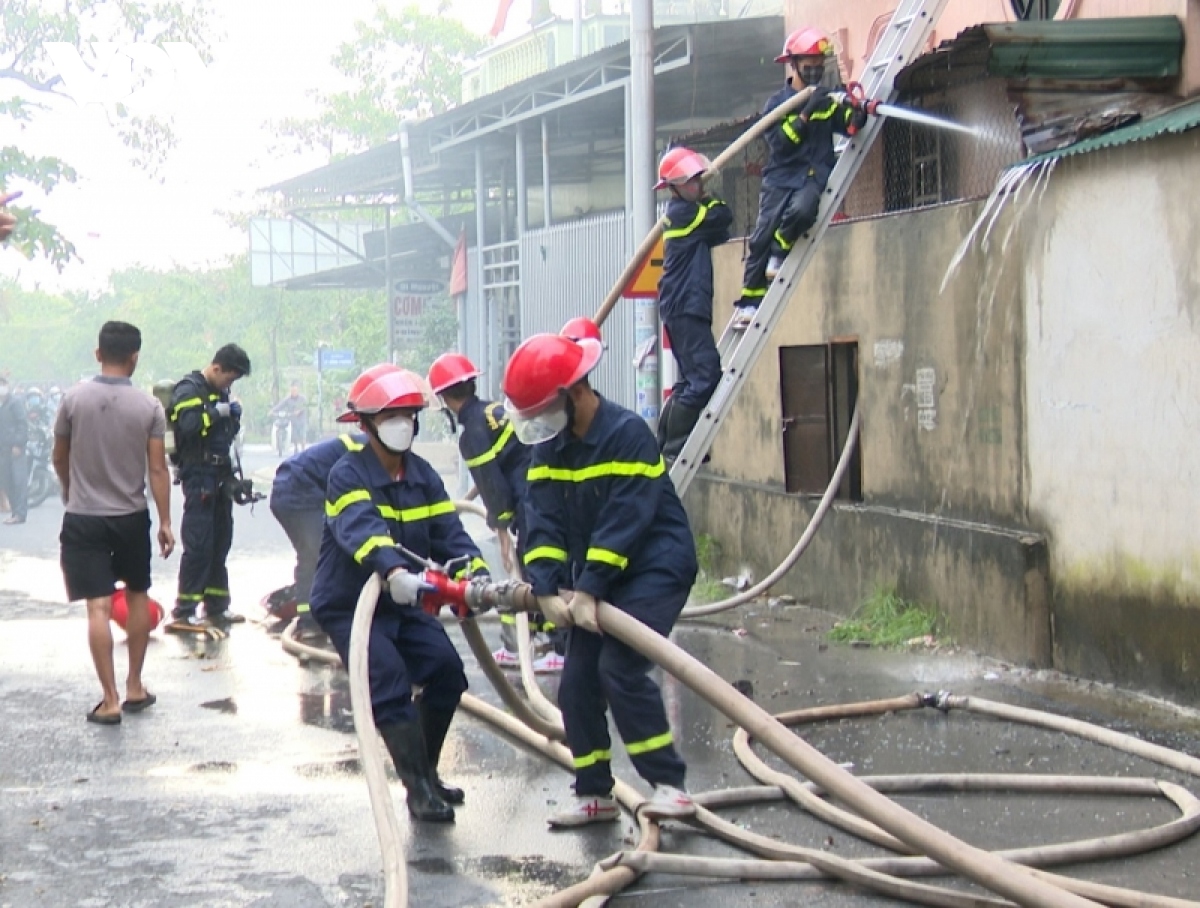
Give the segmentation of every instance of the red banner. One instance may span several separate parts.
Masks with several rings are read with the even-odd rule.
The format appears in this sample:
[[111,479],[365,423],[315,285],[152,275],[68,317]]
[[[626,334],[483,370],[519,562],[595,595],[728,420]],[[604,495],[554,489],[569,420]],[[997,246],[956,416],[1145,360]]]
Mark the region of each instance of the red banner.
[[467,293],[468,287],[468,269],[466,235],[464,229],[460,233],[453,255],[449,285],[449,296],[454,297]]
[[503,30],[505,26],[508,15],[514,0],[500,0],[495,19],[489,33],[490,37],[497,37]]

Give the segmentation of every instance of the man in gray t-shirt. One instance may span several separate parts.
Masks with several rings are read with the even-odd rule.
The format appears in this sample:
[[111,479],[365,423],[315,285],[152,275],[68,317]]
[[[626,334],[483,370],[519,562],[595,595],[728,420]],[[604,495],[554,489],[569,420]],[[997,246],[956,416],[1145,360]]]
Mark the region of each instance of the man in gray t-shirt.
[[[102,367],[99,376],[71,388],[64,397],[56,419],[53,463],[60,480],[66,509],[60,536],[62,568],[69,600],[87,600],[89,645],[104,697],[87,715],[89,723],[119,725],[123,713],[140,712],[155,702],[155,696],[147,691],[141,677],[149,636],[156,620],[151,617],[148,597],[151,575],[150,519],[146,497],[146,475],[158,514],[157,538],[161,556],[167,558],[175,546],[170,517],[170,476],[164,452],[165,416],[161,405],[153,396],[132,386],[131,377],[136,368],[141,344],[141,333],[134,325],[110,320],[101,328],[96,356]],[[117,581],[124,582],[129,660],[125,702],[121,701],[116,685],[110,621]]]

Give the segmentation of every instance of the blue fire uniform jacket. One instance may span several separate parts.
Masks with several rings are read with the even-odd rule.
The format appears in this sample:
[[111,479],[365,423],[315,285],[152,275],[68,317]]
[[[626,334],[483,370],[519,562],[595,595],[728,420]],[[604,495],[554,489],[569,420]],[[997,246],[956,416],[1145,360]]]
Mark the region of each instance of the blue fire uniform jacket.
[[687,517],[667,472],[655,439],[648,426],[634,413],[604,399],[583,440],[566,433],[535,447],[529,475],[528,538],[524,559],[535,595],[552,595],[561,588],[580,590],[624,608],[631,603],[673,599],[691,588],[698,570],[695,546]]
[[667,224],[664,231],[665,250],[663,269],[658,288],[660,313],[665,320],[680,315],[694,316],[711,322],[714,292],[711,248],[728,241],[733,213],[722,201],[709,198],[696,203],[673,196],[666,210]]
[[178,460],[183,471],[200,466],[216,466],[228,471],[230,448],[240,428],[240,407],[235,405],[229,418],[221,418],[216,411],[216,404],[230,401],[229,391],[218,392],[208,382],[201,371],[193,371],[180,380],[173,389],[170,417],[175,425],[174,434]]
[[519,538],[524,528],[524,501],[527,489],[527,475],[531,454],[530,449],[520,443],[502,405],[473,398],[461,407],[457,417],[463,429],[458,442],[460,453],[473,478],[487,511],[487,524],[492,529],[513,527]]
[[[371,446],[345,454],[330,471],[325,504],[326,522],[310,603],[312,611],[320,621],[322,610],[352,612],[363,585],[373,571],[383,577],[397,567],[419,572],[423,566],[415,564],[395,547],[399,543],[417,555],[443,564],[465,556],[467,560],[456,576],[487,573],[487,565],[459,519],[440,477],[430,464],[410,451],[404,456],[405,472],[399,480],[389,476]],[[391,600],[385,584],[378,608],[381,613],[402,609]]]
[[362,433],[353,435],[346,434],[314,444],[282,462],[276,471],[272,486],[271,503],[273,509],[291,511],[320,511],[323,515],[326,496],[326,484],[333,466],[349,451],[363,450],[369,437]]
[[[816,92],[825,94],[824,102],[812,112],[807,122],[801,119],[799,111],[792,112],[764,134],[771,153],[762,176],[763,185],[770,188],[799,189],[810,179],[816,180],[821,187],[825,186],[836,163],[834,148],[834,134],[848,135],[855,112],[853,107],[838,102],[826,89],[818,88]],[[795,95],[796,91],[789,84],[768,99],[763,110],[764,116]]]

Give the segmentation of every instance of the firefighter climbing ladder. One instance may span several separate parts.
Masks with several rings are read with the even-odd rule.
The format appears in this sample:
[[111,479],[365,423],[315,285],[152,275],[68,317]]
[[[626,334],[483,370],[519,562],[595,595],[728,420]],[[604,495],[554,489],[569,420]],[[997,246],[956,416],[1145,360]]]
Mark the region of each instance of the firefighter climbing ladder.
[[[756,318],[744,331],[727,325],[719,344],[723,370],[722,379],[669,473],[680,496],[684,495],[727,416],[750,370],[763,352],[791,294],[813,258],[817,248],[882,125],[882,118],[871,116],[862,131],[844,143],[822,199],[817,221],[806,235],[797,240],[781,270],[758,309]],[[880,37],[861,80],[867,98],[890,102],[895,99],[894,80],[899,71],[917,55],[928,40],[948,0],[902,0]]]

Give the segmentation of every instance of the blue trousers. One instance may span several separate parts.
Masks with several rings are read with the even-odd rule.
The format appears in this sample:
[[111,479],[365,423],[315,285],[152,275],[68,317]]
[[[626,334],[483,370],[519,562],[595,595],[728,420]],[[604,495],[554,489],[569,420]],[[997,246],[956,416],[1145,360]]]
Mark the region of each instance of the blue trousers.
[[671,351],[678,363],[679,377],[674,386],[672,394],[678,405],[702,411],[716,389],[721,379],[721,365],[719,353],[712,333],[711,320],[688,314],[664,316],[664,322],[671,344]]
[[[616,726],[637,772],[650,784],[683,787],[687,768],[675,748],[659,686],[649,675],[653,663],[632,648],[610,636],[594,634],[576,627],[569,630],[565,663],[557,698],[563,715],[567,743],[574,759],[576,794],[581,795],[608,795],[614,783],[611,771],[611,747],[606,710],[611,708]],[[668,635],[687,599],[686,589],[674,597],[617,606],[663,636]]]
[[[368,664],[371,700],[376,726],[417,720],[417,712],[412,700],[412,685],[423,686],[422,700],[427,706],[440,712],[454,712],[468,685],[462,660],[439,620],[414,607],[397,606],[383,598],[374,617],[370,631]],[[353,611],[325,607],[312,613],[320,626],[329,636],[345,666],[349,667],[349,649]]]
[[172,615],[177,618],[193,616],[199,603],[204,601],[208,615],[223,613],[231,603],[226,561],[231,547],[233,533],[232,499],[224,487],[224,481],[229,475],[207,470],[185,472],[181,478],[184,500],[180,534],[183,548],[178,577],[177,601]]
[[307,612],[324,529],[324,509],[305,510],[278,508],[272,503],[270,509],[284,530],[293,546],[297,559],[294,571],[295,594],[300,613]]
[[759,212],[754,230],[748,242],[748,252],[744,266],[743,289],[743,302],[753,305],[759,304],[767,284],[766,269],[771,255],[785,256],[798,238],[812,227],[818,215],[821,194],[825,188],[810,177],[799,190],[764,185],[760,191]]

